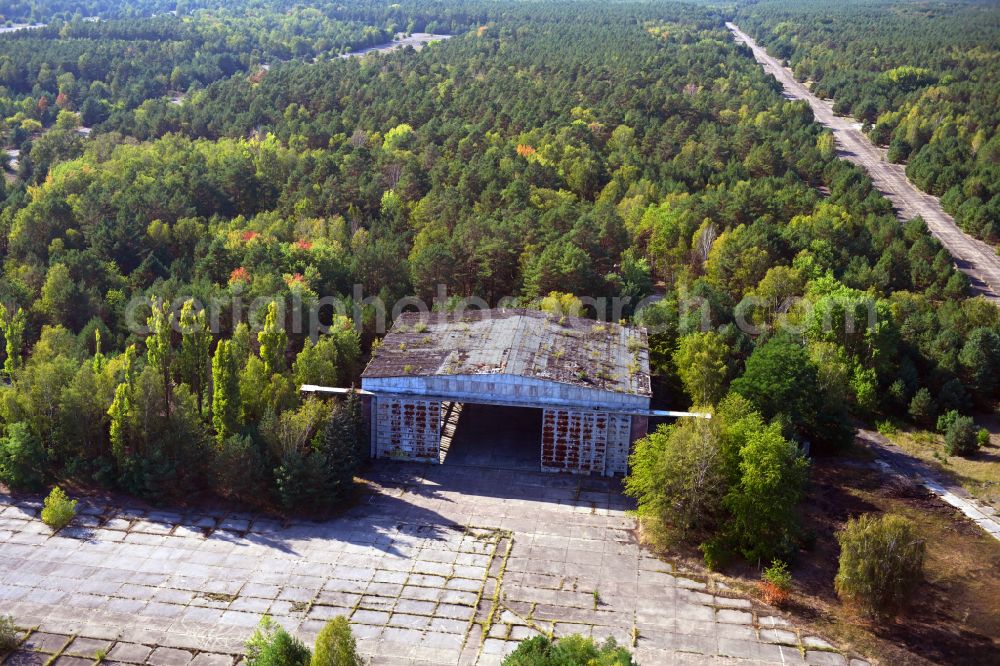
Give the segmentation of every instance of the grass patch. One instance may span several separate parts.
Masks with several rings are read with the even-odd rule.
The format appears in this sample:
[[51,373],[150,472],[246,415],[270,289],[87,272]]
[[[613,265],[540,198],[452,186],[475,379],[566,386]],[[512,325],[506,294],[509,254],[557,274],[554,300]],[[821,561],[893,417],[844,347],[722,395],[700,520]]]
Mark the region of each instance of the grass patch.
[[[852,649],[880,664],[995,663],[1000,652],[1000,577],[994,575],[1000,565],[1000,543],[917,485],[904,486],[886,482],[886,477],[857,458],[847,455],[832,459],[815,459],[810,487],[803,504],[805,512],[804,526],[815,538],[815,545],[800,554],[791,569],[796,585],[786,609],[796,617],[796,622],[832,640],[837,647]],[[927,545],[923,580],[917,602],[895,621],[880,623],[863,622],[836,597],[832,582],[837,572],[839,553],[836,536],[850,517],[863,513],[896,513],[912,520]]]
[[0,655],[14,650],[19,645],[19,636],[12,616],[8,615],[0,615]]
[[304,614],[308,612],[312,606],[312,601],[293,601],[290,605],[290,612],[295,613],[300,613]]
[[943,434],[922,430],[899,430],[894,433],[885,433],[891,442],[907,453],[928,463],[960,485],[976,498],[1000,510],[1000,446],[997,445],[996,436],[991,437],[991,441],[977,452],[968,456],[949,456],[946,451]]
[[503,534],[497,531],[496,548],[491,559],[491,565],[487,569],[487,579],[489,576],[489,572],[492,567],[492,560],[495,559],[497,550],[505,538],[507,541],[506,548],[503,554],[495,580],[495,586],[488,615],[483,626],[482,643],[484,644],[488,636],[496,618],[499,614],[500,608],[500,597],[505,571],[513,546],[513,533]]

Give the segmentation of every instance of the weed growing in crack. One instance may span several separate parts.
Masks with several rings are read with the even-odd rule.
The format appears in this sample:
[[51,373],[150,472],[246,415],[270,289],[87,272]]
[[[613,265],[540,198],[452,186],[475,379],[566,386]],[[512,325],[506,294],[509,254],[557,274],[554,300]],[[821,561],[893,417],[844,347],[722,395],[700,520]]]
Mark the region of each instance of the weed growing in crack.
[[19,639],[16,627],[12,616],[3,614],[0,618],[0,654],[12,651],[19,645]]
[[304,601],[295,601],[290,604],[290,611],[293,613],[301,613],[305,614],[309,611],[312,605],[311,601],[306,602]]

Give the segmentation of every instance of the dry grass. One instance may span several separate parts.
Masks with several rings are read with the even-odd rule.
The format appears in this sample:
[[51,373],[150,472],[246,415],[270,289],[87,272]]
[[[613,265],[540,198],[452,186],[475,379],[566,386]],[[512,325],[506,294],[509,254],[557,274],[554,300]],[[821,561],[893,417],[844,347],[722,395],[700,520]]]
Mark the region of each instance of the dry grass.
[[[955,664],[969,666],[1000,665],[1000,542],[921,487],[899,478],[891,480],[872,465],[874,454],[865,446],[831,458],[813,458],[809,489],[803,503],[803,525],[811,541],[790,564],[794,584],[789,598],[780,608],[802,630],[827,638],[840,649],[867,658],[876,666]],[[836,596],[833,583],[839,563],[839,547],[835,536],[850,518],[866,512],[900,514],[914,521],[927,544],[924,580],[912,607],[893,622],[875,625],[863,621]],[[767,603],[759,584],[761,572],[756,565],[738,561],[713,575],[734,590]],[[669,562],[694,572],[705,572],[700,553],[688,548],[672,548],[660,554]]]
[[1000,437],[997,433],[997,424],[990,419],[977,420],[977,425],[991,430],[991,443],[970,457],[948,456],[945,448],[943,435],[934,432],[912,429],[886,433],[888,438],[905,452],[929,463],[959,484],[975,497],[1000,510],[1000,444]]
[[[815,459],[805,521],[806,526],[816,537],[816,545],[802,554],[791,571],[797,584],[788,608],[799,622],[832,639],[840,647],[848,647],[880,664],[1000,664],[1000,576],[1000,542],[918,487],[885,482],[886,478],[857,458]],[[849,517],[868,512],[900,514],[914,521],[927,544],[925,580],[912,607],[894,622],[875,626],[862,622],[836,596],[832,588],[840,553],[834,537]]]

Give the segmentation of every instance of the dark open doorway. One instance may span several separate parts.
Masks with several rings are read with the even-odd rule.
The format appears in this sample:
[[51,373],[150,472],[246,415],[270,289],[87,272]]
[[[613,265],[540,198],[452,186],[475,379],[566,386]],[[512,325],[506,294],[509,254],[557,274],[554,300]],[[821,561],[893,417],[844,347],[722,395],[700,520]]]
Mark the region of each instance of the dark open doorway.
[[[477,466],[538,471],[541,464],[542,409],[510,407],[465,403],[461,408],[456,419],[451,417],[451,427],[446,423],[442,430],[442,463],[469,466]],[[449,413],[446,406],[443,412]]]

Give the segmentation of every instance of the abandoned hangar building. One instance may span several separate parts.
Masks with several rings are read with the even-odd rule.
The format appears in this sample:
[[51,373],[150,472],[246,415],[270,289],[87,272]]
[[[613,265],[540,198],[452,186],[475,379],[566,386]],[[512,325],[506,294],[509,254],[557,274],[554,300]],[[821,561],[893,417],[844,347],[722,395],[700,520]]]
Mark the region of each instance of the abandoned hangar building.
[[535,470],[610,475],[625,474],[632,443],[647,433],[651,393],[648,344],[644,329],[526,309],[492,309],[460,312],[404,313],[394,323],[362,374],[362,390],[370,409],[371,453],[373,457],[440,463],[456,460],[499,465],[509,464]]

